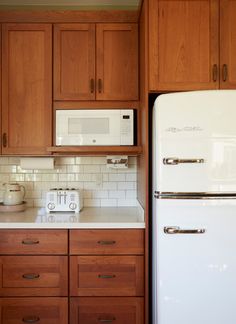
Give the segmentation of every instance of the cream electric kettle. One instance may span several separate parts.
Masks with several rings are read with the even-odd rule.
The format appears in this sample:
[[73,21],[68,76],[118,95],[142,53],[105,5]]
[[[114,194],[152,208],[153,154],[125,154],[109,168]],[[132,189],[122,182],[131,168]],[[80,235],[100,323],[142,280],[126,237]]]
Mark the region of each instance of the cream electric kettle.
[[4,183],[3,185],[5,189],[3,197],[3,204],[6,205],[18,205],[23,203],[23,201],[25,194],[25,190],[24,186],[20,185],[17,183]]

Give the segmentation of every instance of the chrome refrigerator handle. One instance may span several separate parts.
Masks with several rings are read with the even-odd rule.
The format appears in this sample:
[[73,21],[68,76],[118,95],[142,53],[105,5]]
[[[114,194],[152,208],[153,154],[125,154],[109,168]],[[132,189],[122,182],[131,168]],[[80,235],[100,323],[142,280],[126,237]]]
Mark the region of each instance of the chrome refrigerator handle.
[[204,229],[182,229],[179,227],[164,227],[164,233],[169,234],[202,234],[206,232],[206,230]]
[[170,157],[168,158],[164,158],[163,160],[163,164],[168,165],[175,165],[183,163],[204,163],[205,161],[205,160],[201,158],[191,159],[182,159],[174,157]]

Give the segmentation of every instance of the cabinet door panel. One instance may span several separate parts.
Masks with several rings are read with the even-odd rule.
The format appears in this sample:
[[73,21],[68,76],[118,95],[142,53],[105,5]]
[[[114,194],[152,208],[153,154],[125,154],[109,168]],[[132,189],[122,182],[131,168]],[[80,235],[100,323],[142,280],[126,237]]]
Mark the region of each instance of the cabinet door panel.
[[144,280],[143,276],[144,268],[142,256],[80,256],[72,256],[70,259],[70,295],[73,296],[143,296],[144,290]]
[[2,29],[2,61],[3,65],[2,72],[2,118],[2,132],[6,134],[2,150],[3,154],[47,154],[46,147],[51,145],[52,141],[52,55],[52,49],[51,24],[3,24]]
[[95,24],[56,24],[54,27],[54,100],[91,100],[95,99]]
[[137,255],[144,254],[144,231],[137,229],[113,229],[80,230],[82,229],[76,230],[70,230],[70,254],[85,255],[112,255],[116,254],[125,255],[130,255],[132,254]]
[[10,324],[29,323],[52,324],[68,324],[68,303],[67,298],[45,298],[8,298],[0,299],[1,316],[0,323],[3,324]]
[[128,324],[143,324],[144,322],[143,298],[137,298],[127,297],[117,298],[116,297],[110,298],[101,297],[99,298],[84,298],[71,298],[70,315],[71,313],[71,324],[90,324],[105,323]]
[[150,90],[180,90],[203,89],[211,89],[218,88],[219,84],[219,79],[218,70],[213,72],[214,64],[216,70],[218,67],[218,0],[150,0],[150,37],[149,41],[150,51],[150,58],[149,67],[150,77],[149,84]]
[[1,274],[1,279],[0,296],[67,296],[68,272],[67,265],[68,267],[68,258],[65,256],[6,256],[0,258]]
[[25,255],[54,254],[68,254],[68,239],[67,230],[24,230],[20,229],[18,230],[12,229],[14,230],[0,230],[0,250],[2,255],[12,254]]
[[99,100],[138,100],[138,28],[137,24],[99,24],[96,26],[97,44],[96,61],[97,83],[97,89],[96,98]]
[[220,3],[221,4],[220,11],[220,59],[221,77],[220,88],[227,89],[236,89],[236,23],[235,25],[236,19],[236,0],[221,0]]

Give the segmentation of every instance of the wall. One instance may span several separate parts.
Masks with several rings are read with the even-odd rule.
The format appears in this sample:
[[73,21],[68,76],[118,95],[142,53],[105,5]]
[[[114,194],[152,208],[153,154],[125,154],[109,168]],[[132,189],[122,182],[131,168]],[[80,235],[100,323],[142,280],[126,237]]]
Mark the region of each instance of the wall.
[[2,200],[4,190],[3,183],[8,182],[16,182],[21,184],[25,187],[26,191],[25,201],[27,201],[28,206],[37,207],[45,207],[45,201],[46,191],[52,188],[76,188],[83,189],[84,197],[84,206],[90,207],[111,206],[136,206],[137,202],[136,198],[137,194],[136,190],[137,182],[137,161],[136,157],[129,157],[129,168],[122,170],[113,170],[106,167],[106,157],[55,157],[55,170],[22,170],[20,166],[20,158],[16,157],[0,157],[0,200]]

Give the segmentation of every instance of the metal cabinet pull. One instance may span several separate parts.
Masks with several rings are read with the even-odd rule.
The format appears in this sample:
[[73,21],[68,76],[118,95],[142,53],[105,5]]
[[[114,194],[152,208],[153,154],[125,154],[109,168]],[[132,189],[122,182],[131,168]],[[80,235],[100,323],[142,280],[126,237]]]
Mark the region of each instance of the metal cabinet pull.
[[40,318],[37,316],[26,316],[28,317],[24,317],[22,320],[23,322],[28,323],[35,323],[40,321]]
[[223,82],[226,82],[228,77],[228,69],[227,64],[223,64],[222,69],[222,78]]
[[111,319],[106,319],[98,318],[98,321],[102,323],[111,323],[117,319],[114,317]]
[[7,147],[7,134],[5,133],[3,133],[2,139],[2,143],[3,147]]
[[101,245],[112,245],[116,244],[116,241],[98,241],[97,243]]
[[95,83],[94,79],[91,79],[90,82],[90,92],[93,93],[94,93],[95,89]]
[[116,277],[116,275],[100,275],[99,273],[98,278],[105,279],[111,279]]
[[100,79],[98,79],[98,92],[101,93],[102,91],[102,80]]
[[179,227],[164,227],[164,233],[169,234],[201,234],[205,233],[206,230],[204,229],[182,229]]
[[24,239],[26,240],[22,240],[22,244],[27,245],[34,245],[39,244],[39,241],[37,240]]
[[24,279],[33,280],[33,279],[37,279],[41,276],[38,274],[33,273],[29,273],[27,274],[23,274],[22,276]]
[[215,64],[213,65],[212,74],[213,78],[213,82],[216,82],[218,78],[218,68],[217,64]]
[[205,162],[204,159],[201,158],[197,159],[180,159],[175,157],[172,157],[168,158],[164,158],[163,160],[163,164],[168,165],[175,165],[183,163],[203,163]]

